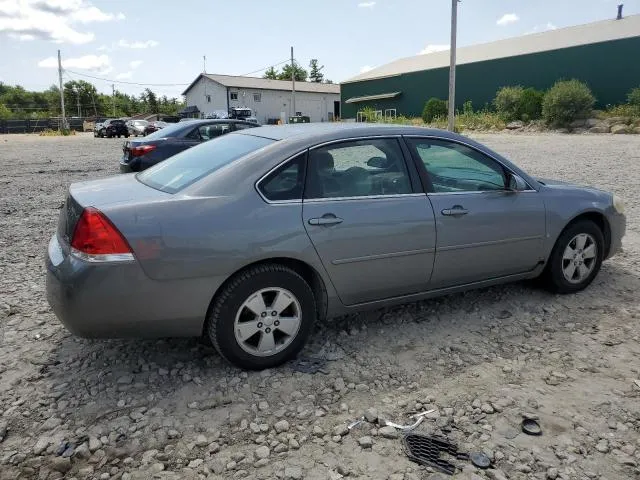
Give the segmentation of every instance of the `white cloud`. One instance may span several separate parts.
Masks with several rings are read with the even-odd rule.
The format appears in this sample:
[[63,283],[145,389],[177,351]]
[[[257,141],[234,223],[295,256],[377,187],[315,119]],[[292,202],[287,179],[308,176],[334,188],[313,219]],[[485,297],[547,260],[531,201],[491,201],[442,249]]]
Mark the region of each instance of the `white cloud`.
[[126,19],[126,16],[121,12],[119,12],[116,17],[117,20],[121,21]]
[[419,52],[417,53],[420,55],[449,50],[450,46],[447,44],[429,44],[423,49]]
[[558,29],[557,28],[557,26],[550,22],[548,22],[544,25],[537,25],[531,30],[527,33],[535,33]]
[[373,8],[376,4],[376,2],[374,1],[370,1],[368,2],[364,2],[358,3],[358,7],[361,8]]
[[[97,55],[87,55],[82,57],[62,59],[62,64],[63,68],[75,68],[79,69],[97,71],[103,74],[106,70],[108,72],[112,70],[110,57],[106,55],[95,56]],[[38,67],[47,68],[58,68],[58,62],[57,57],[52,56],[38,62]]]
[[368,66],[370,65],[366,65],[360,68],[360,72],[361,74],[366,73],[372,70],[373,70],[374,67]]
[[84,24],[111,21],[121,16],[103,11],[84,0],[0,0],[0,34],[4,33],[12,38],[20,40],[36,39],[47,40],[57,43],[83,44],[93,41],[95,37],[94,33],[77,29],[74,24]]
[[132,70],[127,72],[121,73],[117,75],[116,75],[115,79],[118,80],[124,80],[131,79],[133,74]]
[[139,66],[144,62],[140,60],[137,60],[129,62],[129,65],[131,69],[135,69],[139,67]]
[[112,48],[106,45],[102,45],[96,49],[99,51],[111,51],[112,49]]
[[500,26],[505,26],[516,22],[519,21],[519,16],[514,13],[507,13],[509,14],[505,14],[497,20],[496,24]]
[[144,49],[158,46],[160,44],[154,40],[140,41],[130,42],[126,40],[122,39],[118,42],[118,46],[123,48],[140,49]]

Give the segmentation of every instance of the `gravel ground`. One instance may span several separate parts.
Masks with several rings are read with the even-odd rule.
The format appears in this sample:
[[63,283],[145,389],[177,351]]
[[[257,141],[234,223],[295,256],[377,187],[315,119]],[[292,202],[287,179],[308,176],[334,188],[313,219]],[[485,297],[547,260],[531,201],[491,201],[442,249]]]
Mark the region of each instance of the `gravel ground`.
[[[409,424],[411,412],[435,409],[416,431],[440,433],[457,442],[464,451],[484,451],[493,461],[493,469],[482,471],[467,464],[454,478],[527,479],[631,479],[640,476],[640,300],[640,204],[637,193],[640,176],[640,136],[509,134],[476,136],[536,175],[561,178],[613,190],[626,199],[629,226],[623,252],[607,263],[588,291],[572,296],[554,296],[524,283],[498,287],[333,320],[319,327],[304,355],[322,359],[319,373],[300,373],[295,363],[264,372],[243,372],[223,362],[211,348],[195,340],[90,341],[69,336],[51,312],[45,300],[43,256],[69,182],[116,174],[121,141],[83,135],[65,138],[0,135],[0,478],[153,479],[229,478],[272,479],[439,479],[448,477],[408,461],[395,432],[376,426],[376,417]],[[538,416],[544,435],[534,438],[518,431],[523,415]],[[366,414],[367,421],[349,431],[346,424]]]

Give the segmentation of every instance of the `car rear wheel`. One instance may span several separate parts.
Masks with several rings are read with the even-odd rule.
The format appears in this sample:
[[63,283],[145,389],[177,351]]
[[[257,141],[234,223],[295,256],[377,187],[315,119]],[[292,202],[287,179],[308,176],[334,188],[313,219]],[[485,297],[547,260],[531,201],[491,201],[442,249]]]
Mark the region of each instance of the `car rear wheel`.
[[582,290],[588,286],[599,272],[604,256],[604,237],[602,232],[596,224],[588,220],[581,220],[567,227],[559,237],[550,257],[546,272],[546,284],[553,291],[560,293],[572,293]]
[[294,357],[302,349],[310,334],[317,314],[314,295],[309,285],[298,273],[282,265],[272,264],[257,266],[249,269],[232,279],[215,300],[208,319],[207,332],[214,346],[223,357],[238,367],[257,370],[274,367]]

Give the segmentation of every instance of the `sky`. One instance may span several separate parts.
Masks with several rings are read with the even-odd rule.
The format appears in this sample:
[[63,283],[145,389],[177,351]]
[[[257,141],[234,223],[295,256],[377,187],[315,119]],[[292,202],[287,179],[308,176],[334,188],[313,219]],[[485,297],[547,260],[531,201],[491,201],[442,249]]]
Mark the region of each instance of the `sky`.
[[[306,68],[311,58],[317,58],[327,79],[339,82],[399,58],[449,48],[451,0],[255,0],[189,0],[180,2],[157,0],[0,0],[0,81],[42,91],[57,82],[57,49],[62,50],[64,81],[84,79],[93,82],[100,92],[110,93],[113,82],[120,91],[138,95],[146,86],[159,93],[176,98],[203,69],[203,55],[208,73],[261,76],[266,67],[288,60],[293,45],[296,61]],[[458,3],[458,46],[465,46],[616,17],[617,3],[624,3],[624,15],[640,14],[640,0],[463,0]]]

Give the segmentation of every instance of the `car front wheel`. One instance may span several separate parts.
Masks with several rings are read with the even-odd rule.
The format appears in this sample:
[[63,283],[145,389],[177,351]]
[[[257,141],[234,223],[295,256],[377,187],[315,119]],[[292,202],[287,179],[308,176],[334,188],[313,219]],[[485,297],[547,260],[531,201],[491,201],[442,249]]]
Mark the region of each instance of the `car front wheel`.
[[546,272],[546,283],[549,288],[558,293],[572,293],[582,290],[588,286],[599,272],[604,256],[604,237],[602,232],[596,224],[588,220],[581,220],[566,228],[558,239],[552,252]]
[[258,370],[276,366],[296,356],[303,347],[311,332],[317,313],[314,295],[308,284],[298,273],[282,265],[272,264],[253,267],[239,274],[229,282],[215,300],[208,319],[207,332],[214,346],[222,356],[232,363],[242,368]]

